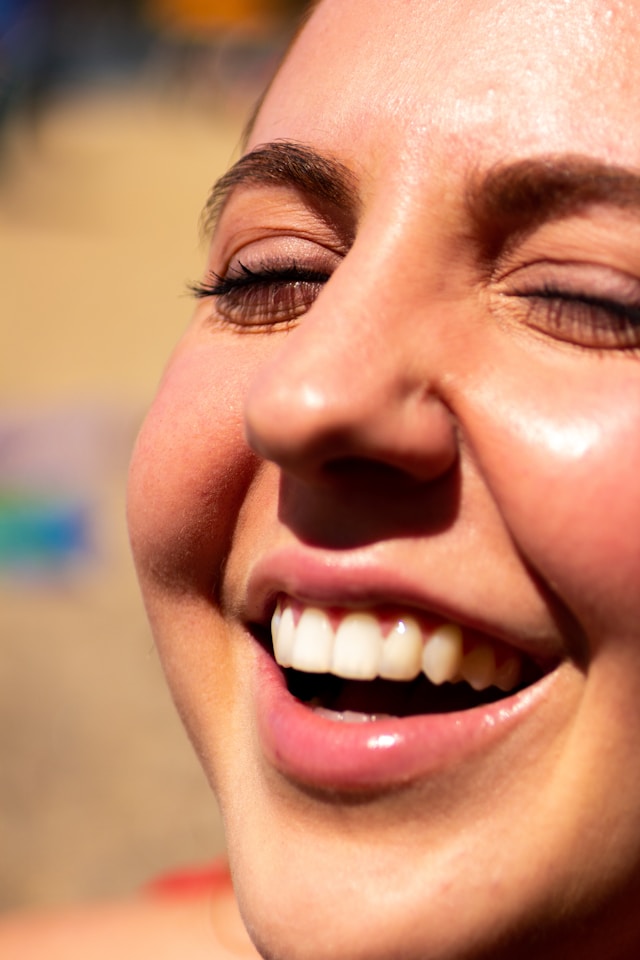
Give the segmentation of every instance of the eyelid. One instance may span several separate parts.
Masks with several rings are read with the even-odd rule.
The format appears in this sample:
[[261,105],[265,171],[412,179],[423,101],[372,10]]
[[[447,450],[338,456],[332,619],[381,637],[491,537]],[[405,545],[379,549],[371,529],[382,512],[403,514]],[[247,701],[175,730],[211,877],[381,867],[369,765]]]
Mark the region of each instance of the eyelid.
[[640,299],[640,277],[623,270],[599,263],[558,260],[548,258],[522,264],[513,268],[495,280],[495,287],[498,292],[506,293],[513,292],[517,288],[521,293],[544,286],[561,287],[568,293],[588,295],[595,299],[618,299],[635,303]]
[[247,269],[257,272],[265,268],[287,268],[295,265],[307,270],[331,274],[343,258],[344,253],[315,239],[289,233],[258,237],[242,244],[234,244],[230,251],[225,253],[213,251],[209,261],[209,269],[221,277],[239,276]]
[[640,277],[640,220],[626,212],[606,205],[590,207],[583,214],[561,219],[548,221],[522,236],[514,238],[487,267],[486,275],[491,282],[500,281],[514,270],[541,261],[569,264],[582,264],[605,270],[609,270],[635,277]]
[[497,314],[519,329],[532,331],[548,340],[561,342],[571,348],[585,349],[599,353],[625,353],[637,356],[640,348],[640,278],[623,271],[599,264],[542,259],[513,268],[493,289],[498,295]]
[[333,215],[307,201],[293,187],[273,186],[263,187],[246,187],[232,196],[222,212],[210,237],[210,255],[217,265],[218,271],[243,249],[256,243],[284,242],[310,243],[323,247],[337,256],[344,256],[352,244],[354,237],[354,223],[344,221],[344,211],[333,211]]
[[213,269],[209,271],[205,281],[191,285],[191,293],[201,300],[209,299],[211,307],[210,319],[216,324],[238,332],[269,333],[279,330],[287,330],[298,323],[301,317],[308,311],[333,272],[333,267],[326,268],[318,258],[300,263],[294,259],[267,258],[249,266],[239,259],[221,275]]
[[239,292],[247,288],[252,288],[304,283],[325,283],[329,275],[326,271],[304,266],[294,262],[280,262],[263,263],[254,268],[250,268],[239,260],[238,267],[231,267],[222,275],[212,270],[208,271],[205,281],[189,284],[189,291],[199,299],[212,296],[221,298],[227,295]]

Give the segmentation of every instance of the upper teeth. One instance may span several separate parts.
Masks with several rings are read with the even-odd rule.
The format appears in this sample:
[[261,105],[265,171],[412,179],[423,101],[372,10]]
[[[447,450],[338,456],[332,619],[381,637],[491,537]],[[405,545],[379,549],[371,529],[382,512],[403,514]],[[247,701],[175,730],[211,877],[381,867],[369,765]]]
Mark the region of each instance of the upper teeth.
[[497,664],[494,646],[483,642],[463,643],[462,629],[456,624],[444,623],[428,631],[412,616],[398,616],[389,631],[384,633],[379,619],[374,612],[357,611],[345,612],[338,620],[335,629],[327,612],[319,607],[303,606],[296,623],[292,602],[278,602],[272,621],[272,631],[275,659],[281,666],[314,673],[331,673],[346,679],[369,680],[378,677],[395,680],[413,680],[421,671],[435,684],[465,680],[477,691],[494,685],[505,691],[515,688],[520,680],[522,664],[520,655],[515,652],[499,656]]

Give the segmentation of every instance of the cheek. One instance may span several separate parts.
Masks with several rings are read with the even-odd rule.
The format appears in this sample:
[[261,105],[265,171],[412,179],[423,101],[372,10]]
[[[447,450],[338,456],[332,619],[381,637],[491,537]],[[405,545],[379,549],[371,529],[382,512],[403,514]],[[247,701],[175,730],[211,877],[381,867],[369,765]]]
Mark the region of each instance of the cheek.
[[491,447],[490,480],[512,534],[522,552],[562,601],[567,604],[588,634],[594,639],[606,633],[628,634],[640,618],[640,434],[640,381],[609,376],[606,380],[592,377],[582,385],[574,378],[568,391],[556,388],[537,393],[535,403],[504,397],[498,407],[511,412]]
[[256,468],[256,460],[244,441],[243,404],[253,365],[234,345],[195,347],[181,345],[173,357],[138,438],[131,464],[128,491],[128,517],[134,557],[144,586],[148,580],[182,591],[193,585],[210,593],[228,550],[236,519]]

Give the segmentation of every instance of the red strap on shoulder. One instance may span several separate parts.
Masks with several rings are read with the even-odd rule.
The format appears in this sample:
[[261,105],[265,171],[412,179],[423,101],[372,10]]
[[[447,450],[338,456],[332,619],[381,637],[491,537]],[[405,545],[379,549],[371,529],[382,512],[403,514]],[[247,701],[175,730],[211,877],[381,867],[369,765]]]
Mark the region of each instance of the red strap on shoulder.
[[228,865],[225,860],[219,860],[210,865],[179,870],[164,874],[146,884],[141,893],[154,897],[175,897],[203,895],[223,889],[230,890],[232,886]]

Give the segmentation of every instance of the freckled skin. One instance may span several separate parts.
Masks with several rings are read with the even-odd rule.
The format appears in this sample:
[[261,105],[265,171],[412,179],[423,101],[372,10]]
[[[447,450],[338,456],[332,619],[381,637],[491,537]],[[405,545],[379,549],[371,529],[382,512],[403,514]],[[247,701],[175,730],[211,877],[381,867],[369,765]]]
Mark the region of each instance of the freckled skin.
[[[640,169],[638,3],[464,2],[460,3],[324,0],[288,56],[262,106],[247,149],[281,138],[304,143],[346,165],[360,181],[360,207],[353,245],[307,314],[294,329],[245,333],[211,320],[211,303],[202,303],[173,357],[140,437],[132,465],[129,508],[132,541],[147,607],[175,699],[222,805],[240,904],[249,929],[267,960],[490,960],[574,957],[629,960],[639,955],[640,804],[640,645],[640,352],[576,344],[576,330],[555,337],[539,304],[533,313],[479,281],[473,251],[460,242],[464,193],[472,173],[524,158],[565,152]],[[241,617],[248,581],[257,557],[306,537],[322,550],[349,549],[349,557],[413,571],[453,609],[487,616],[502,637],[525,635],[548,643],[561,661],[554,684],[533,718],[495,751],[362,804],[317,797],[290,784],[263,759],[255,732],[255,649]],[[511,283],[533,262],[584,262],[609,284],[631,277],[640,296],[640,218],[601,208],[522,240],[512,254]],[[314,221],[289,189],[256,189],[250,204],[232,196],[211,242],[210,266],[218,272],[257,243],[266,257],[265,222],[314,244]],[[425,524],[407,532],[402,503],[410,487],[417,517],[447,506],[447,524]],[[329,484],[326,470],[340,461],[344,470]]]

